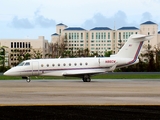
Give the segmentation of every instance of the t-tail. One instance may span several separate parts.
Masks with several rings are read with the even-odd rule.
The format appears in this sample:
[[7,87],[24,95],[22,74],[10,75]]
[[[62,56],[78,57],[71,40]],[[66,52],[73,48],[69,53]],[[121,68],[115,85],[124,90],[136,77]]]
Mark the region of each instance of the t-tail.
[[119,51],[118,53],[112,56],[111,57],[115,56],[113,57],[124,58],[131,58],[136,60],[138,58],[138,54],[139,55],[144,42],[145,41],[149,40],[154,37],[152,35],[146,36],[148,35],[137,34],[133,34],[135,35],[131,35],[128,39],[126,43],[124,45]]

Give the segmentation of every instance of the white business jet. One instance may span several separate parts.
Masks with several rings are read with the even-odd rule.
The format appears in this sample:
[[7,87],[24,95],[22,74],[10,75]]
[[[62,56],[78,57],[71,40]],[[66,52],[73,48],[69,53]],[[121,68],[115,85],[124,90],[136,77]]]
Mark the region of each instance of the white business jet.
[[26,60],[21,63],[15,67],[12,68],[4,73],[4,75],[9,76],[20,76],[28,82],[30,82],[30,76],[69,76],[78,77],[82,78],[83,82],[90,82],[91,80],[90,76],[115,70],[116,68],[120,68],[135,64],[139,62],[138,57],[139,54],[144,41],[149,40],[153,37],[140,34],[133,34],[135,35],[131,35],[127,41],[117,54],[113,55],[109,57],[97,57],[77,58],[68,58],[48,59],[36,59]]

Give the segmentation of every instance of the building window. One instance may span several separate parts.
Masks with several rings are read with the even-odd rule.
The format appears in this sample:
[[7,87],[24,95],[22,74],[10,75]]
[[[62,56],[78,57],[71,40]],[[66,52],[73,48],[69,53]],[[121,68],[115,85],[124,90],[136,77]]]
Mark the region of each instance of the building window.
[[17,42],[17,48],[19,48],[19,42]]
[[74,39],[76,39],[76,33],[74,33]]
[[106,39],[106,33],[104,33],[104,39]]
[[11,48],[13,48],[13,42],[11,42]]
[[99,40],[100,38],[100,33],[98,33],[99,38],[98,36]]
[[83,46],[83,44],[80,44],[80,46]]
[[101,33],[101,39],[103,39],[103,33]]
[[119,39],[121,39],[121,32],[119,32]]
[[26,49],[28,46],[26,42],[26,44]]
[[72,39],[73,41],[73,37],[74,37],[72,32]]
[[86,39],[88,39],[88,32],[86,35]]
[[20,42],[20,48],[22,48],[22,42]]
[[16,42],[14,42],[14,48],[16,48]]
[[123,39],[125,39],[125,32],[123,32]]
[[83,39],[83,33],[81,33],[81,39]]
[[59,29],[59,33],[61,34],[61,29]]
[[23,48],[25,48],[25,43],[23,41]]
[[79,42],[83,43],[85,41],[82,40]]
[[96,39],[98,39],[98,33],[96,33]]
[[69,33],[69,39],[71,39],[71,33]]
[[126,32],[126,39],[128,39],[128,32]]
[[108,33],[108,39],[110,39],[110,33]]
[[94,39],[94,33],[92,33],[92,39]]
[[113,39],[115,39],[115,31],[113,34]]

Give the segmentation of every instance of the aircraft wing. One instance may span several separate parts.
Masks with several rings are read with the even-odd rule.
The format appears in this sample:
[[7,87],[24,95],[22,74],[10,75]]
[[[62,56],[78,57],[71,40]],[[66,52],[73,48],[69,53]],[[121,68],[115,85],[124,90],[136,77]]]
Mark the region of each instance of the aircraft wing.
[[107,69],[103,68],[105,69],[93,69],[79,70],[75,70],[65,71],[63,72],[63,76],[81,76],[85,74],[92,75],[103,73],[110,71],[114,71],[117,65],[117,63],[114,64],[114,65]]
[[74,71],[76,70],[70,70],[72,71],[67,71],[63,73],[63,76],[81,76],[85,74],[93,75],[105,72],[105,70],[78,70]]

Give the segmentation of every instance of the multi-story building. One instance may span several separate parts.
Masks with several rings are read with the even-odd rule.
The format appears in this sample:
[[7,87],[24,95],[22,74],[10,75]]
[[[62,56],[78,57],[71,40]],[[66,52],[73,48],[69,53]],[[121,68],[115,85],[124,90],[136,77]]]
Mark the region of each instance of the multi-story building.
[[159,44],[160,40],[160,35],[158,32],[158,26],[156,23],[149,21],[145,22],[140,25],[140,28],[132,27],[122,27],[116,30],[113,30],[107,27],[96,27],[89,30],[86,30],[82,28],[78,27],[68,27],[65,25],[61,23],[56,26],[56,33],[52,35],[52,41],[53,43],[57,42],[66,41],[66,47],[69,49],[73,48],[76,52],[77,49],[89,49],[91,55],[93,53],[98,53],[99,56],[103,56],[106,51],[112,51],[113,53],[117,53],[123,44],[126,42],[130,35],[135,34],[141,34],[150,35],[154,35],[154,38],[150,41],[145,42],[145,44],[149,44],[153,47]]
[[39,38],[37,39],[0,39],[0,44],[1,48],[3,45],[5,48],[5,50],[8,56],[8,62],[9,66],[15,66],[17,64],[19,60],[18,61],[18,56],[22,56],[27,53],[31,54],[35,51],[39,51],[39,52],[42,56],[44,59],[45,55],[46,54],[47,54],[49,49],[48,42],[48,41],[44,39],[44,36],[39,36]]
[[[146,45],[150,44],[153,49],[155,46],[159,46],[160,42],[160,32],[158,32],[158,25],[155,23],[151,21],[146,21],[148,22],[141,23],[139,28],[137,28],[133,26],[126,27],[122,27],[116,30],[111,29],[107,27],[96,27],[89,30],[84,29],[80,27],[68,27],[65,25],[61,23],[56,25],[56,33],[52,34],[51,37],[51,45],[55,44],[57,45],[64,44],[67,50],[71,50],[75,53],[75,55],[78,50],[83,50],[88,49],[90,54],[92,55],[92,54],[96,53],[100,56],[104,56],[105,51],[112,51],[113,53],[117,53],[124,43],[126,42],[130,35],[135,34],[155,35],[154,36],[154,38],[150,41],[146,41],[145,43]],[[45,58],[45,55],[49,53],[51,51],[53,51],[47,40],[45,40],[43,36],[41,36],[37,39],[0,39],[0,46],[7,46],[6,50],[8,53],[9,61],[9,65],[13,65],[18,61],[12,56],[18,56],[18,54],[15,54],[14,51],[15,49],[24,50],[31,53],[30,48],[41,51],[43,56],[41,57]]]

